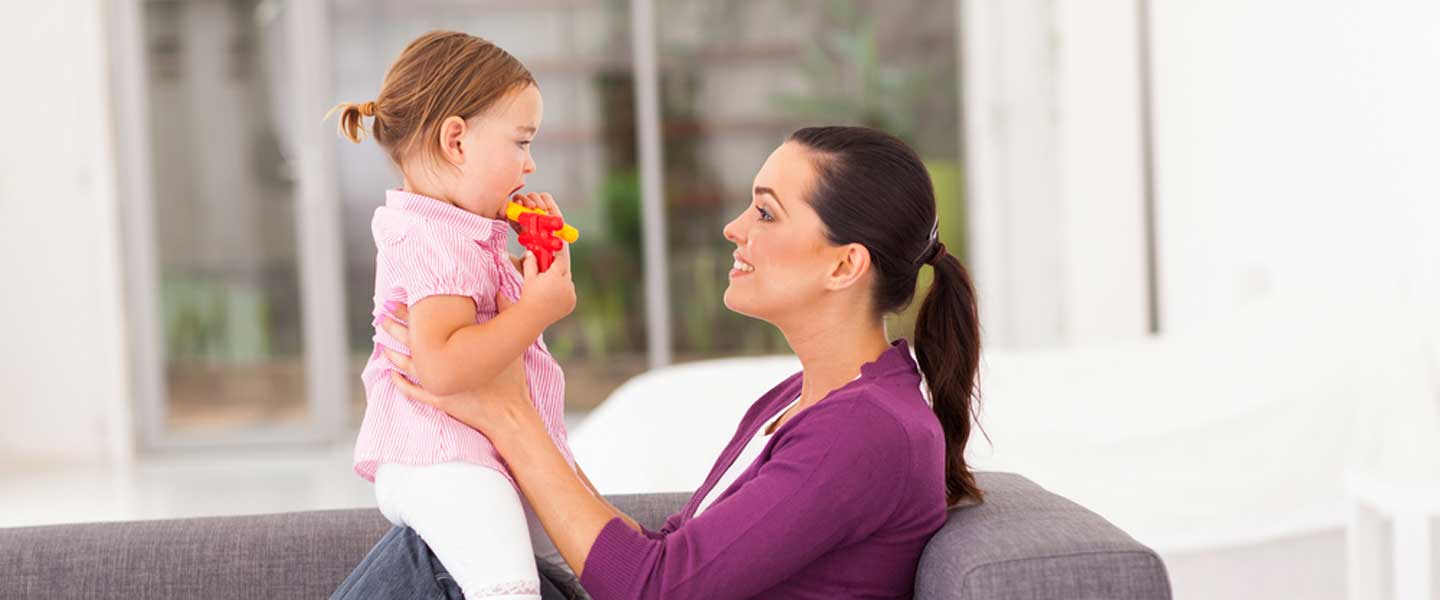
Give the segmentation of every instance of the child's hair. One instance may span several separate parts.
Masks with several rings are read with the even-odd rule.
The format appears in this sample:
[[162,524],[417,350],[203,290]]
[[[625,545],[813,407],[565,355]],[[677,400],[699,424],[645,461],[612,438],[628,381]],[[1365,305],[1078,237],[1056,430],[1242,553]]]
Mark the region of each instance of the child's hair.
[[363,136],[362,117],[373,117],[372,130],[374,137],[398,166],[418,142],[424,158],[438,159],[438,128],[450,115],[468,119],[485,111],[511,91],[537,84],[528,69],[510,54],[487,40],[460,32],[436,30],[426,33],[409,44],[388,70],[376,100],[362,103],[341,103],[330,110],[339,112],[339,133],[358,144]]

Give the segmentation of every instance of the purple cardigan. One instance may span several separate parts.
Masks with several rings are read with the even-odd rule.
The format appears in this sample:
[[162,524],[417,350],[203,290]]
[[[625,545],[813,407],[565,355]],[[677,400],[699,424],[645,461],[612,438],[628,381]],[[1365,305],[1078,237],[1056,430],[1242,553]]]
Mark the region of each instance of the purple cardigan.
[[945,523],[944,438],[939,422],[919,391],[920,375],[905,340],[900,340],[873,362],[861,367],[861,376],[789,420],[774,433],[755,462],[698,518],[693,516],[697,506],[760,427],[771,420],[802,390],[801,373],[789,377],[752,405],[706,479],[680,513],[671,516],[660,531],[634,532],[618,517],[608,522],[592,545],[580,583],[596,600],[655,598],[910,598],[920,555],[929,538]]

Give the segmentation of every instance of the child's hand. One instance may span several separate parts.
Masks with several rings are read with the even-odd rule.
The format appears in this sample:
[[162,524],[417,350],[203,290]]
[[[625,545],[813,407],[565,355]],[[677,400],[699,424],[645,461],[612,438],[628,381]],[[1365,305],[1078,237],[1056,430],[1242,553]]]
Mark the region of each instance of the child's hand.
[[[545,210],[551,214],[559,214],[550,210],[554,203],[553,198],[547,193],[537,193],[532,192],[524,194],[515,194],[509,199],[528,208],[535,209]],[[522,231],[521,225],[516,221],[508,221],[513,231],[518,234]],[[549,199],[548,206],[545,199]]]
[[562,242],[561,250],[555,253],[554,261],[548,270],[539,274],[537,260],[533,253],[527,252],[524,258],[522,271],[525,283],[518,302],[529,306],[528,310],[532,310],[541,315],[547,325],[555,322],[572,312],[576,304],[576,294],[570,271],[571,262],[569,244]]
[[[553,215],[560,215],[559,210],[551,195],[547,193],[536,193],[532,192],[524,194],[515,194],[509,199],[529,208],[545,210]],[[523,273],[523,264],[524,256],[516,256],[510,255],[508,257],[515,268]],[[522,228],[518,221],[509,221],[509,225],[516,234],[521,234]]]

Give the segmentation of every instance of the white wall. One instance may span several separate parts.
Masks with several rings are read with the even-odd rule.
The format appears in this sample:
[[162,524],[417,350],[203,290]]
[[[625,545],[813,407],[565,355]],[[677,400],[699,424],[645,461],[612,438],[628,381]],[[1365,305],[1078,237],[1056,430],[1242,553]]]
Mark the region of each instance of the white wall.
[[994,348],[1027,348],[1141,338],[1147,334],[1149,321],[1138,78],[1138,28],[1134,1],[966,0],[962,2],[963,77],[971,268],[976,280],[987,345]]
[[131,443],[117,212],[112,161],[106,55],[105,13],[100,0],[0,3],[0,71],[10,83],[0,98],[0,114],[5,118],[5,143],[0,144],[0,269],[6,286],[0,298],[5,347],[0,356],[0,461],[97,461],[129,457]]
[[[1374,293],[1440,306],[1440,179],[1434,178],[1440,138],[1440,4],[1418,0],[1355,2],[1149,0],[1150,10],[1159,324],[1162,332],[1178,332],[1227,319],[1246,304],[1285,290]],[[1004,348],[1053,347],[1144,336],[1147,317],[1139,92],[1137,3],[1126,0],[962,0],[972,260],[990,346]]]
[[1246,303],[1275,291],[1300,289],[1334,294],[1353,289],[1440,303],[1440,180],[1435,177],[1440,137],[1440,4],[1418,0],[1378,2],[1273,0],[1269,2],[1153,0],[1153,19],[1157,192],[1163,330],[1183,330],[1228,315]]

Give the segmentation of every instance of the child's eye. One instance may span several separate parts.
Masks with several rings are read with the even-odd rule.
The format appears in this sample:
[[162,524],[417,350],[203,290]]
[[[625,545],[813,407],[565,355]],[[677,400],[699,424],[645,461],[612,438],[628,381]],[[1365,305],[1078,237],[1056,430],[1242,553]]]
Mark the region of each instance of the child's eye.
[[773,218],[768,211],[763,208],[757,206],[756,209],[759,214],[762,221],[773,221]]
[[521,141],[517,142],[517,145],[522,148],[526,147],[527,146],[532,142],[528,140],[524,140],[526,141]]

